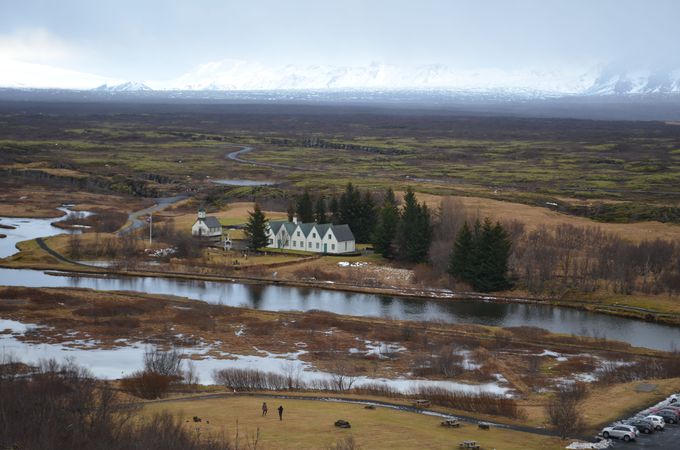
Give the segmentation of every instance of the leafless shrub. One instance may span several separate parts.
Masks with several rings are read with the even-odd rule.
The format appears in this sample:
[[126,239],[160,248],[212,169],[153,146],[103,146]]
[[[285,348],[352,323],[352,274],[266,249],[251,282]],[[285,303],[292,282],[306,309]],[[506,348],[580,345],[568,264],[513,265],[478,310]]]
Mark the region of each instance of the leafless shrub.
[[123,391],[140,398],[147,399],[156,399],[165,396],[169,390],[171,384],[176,378],[171,376],[163,375],[155,372],[143,371],[137,371],[121,380],[121,387]]
[[157,347],[149,347],[145,350],[144,357],[144,368],[145,372],[158,374],[166,377],[181,378],[182,372],[181,368],[182,362],[183,352],[176,348],[173,348],[167,351],[163,351]]
[[514,418],[523,418],[524,414],[514,399],[499,395],[487,393],[471,393],[452,391],[446,389],[435,387],[420,387],[414,394],[422,398],[430,400],[433,404],[472,412],[488,414]]
[[52,360],[44,361],[28,372],[22,371],[20,376],[0,377],[0,448],[45,449],[79,448],[117,450],[185,450],[226,450],[230,448],[226,441],[208,436],[196,436],[183,427],[181,420],[166,413],[137,420],[133,420],[136,408],[122,401],[120,397],[104,383],[98,382],[85,370],[70,362],[62,364]]
[[575,383],[577,384],[561,386],[557,392],[550,399],[546,405],[546,411],[549,423],[563,440],[581,431],[585,427],[585,423],[580,411],[579,403],[587,394],[587,388],[581,383]]

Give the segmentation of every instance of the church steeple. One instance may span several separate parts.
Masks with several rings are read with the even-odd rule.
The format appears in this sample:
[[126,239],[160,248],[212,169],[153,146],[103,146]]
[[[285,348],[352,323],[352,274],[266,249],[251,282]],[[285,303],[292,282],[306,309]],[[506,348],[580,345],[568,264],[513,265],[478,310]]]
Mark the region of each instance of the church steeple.
[[198,211],[198,220],[205,220],[206,216],[206,212],[204,208],[202,206]]

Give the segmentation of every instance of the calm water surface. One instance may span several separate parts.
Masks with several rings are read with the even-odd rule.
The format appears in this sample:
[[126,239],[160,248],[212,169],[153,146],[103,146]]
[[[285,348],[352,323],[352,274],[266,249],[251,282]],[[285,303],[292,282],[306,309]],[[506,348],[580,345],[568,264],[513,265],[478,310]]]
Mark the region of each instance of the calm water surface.
[[[680,328],[567,308],[528,304],[505,304],[475,300],[437,301],[426,299],[408,299],[398,297],[274,285],[257,285],[148,277],[130,277],[120,276],[101,278],[49,275],[43,271],[0,268],[0,285],[35,287],[73,287],[109,291],[131,291],[163,295],[174,295],[211,303],[276,311],[294,310],[298,311],[321,310],[338,314],[367,317],[383,317],[415,321],[442,321],[448,323],[473,323],[498,326],[534,326],[544,328],[552,332],[601,337],[628,342],[633,345],[663,350],[674,350],[680,348]],[[2,217],[0,223],[17,226],[17,230],[2,230],[8,237],[0,240],[0,258],[16,253],[16,242],[66,232],[49,224],[56,219],[15,219]]]

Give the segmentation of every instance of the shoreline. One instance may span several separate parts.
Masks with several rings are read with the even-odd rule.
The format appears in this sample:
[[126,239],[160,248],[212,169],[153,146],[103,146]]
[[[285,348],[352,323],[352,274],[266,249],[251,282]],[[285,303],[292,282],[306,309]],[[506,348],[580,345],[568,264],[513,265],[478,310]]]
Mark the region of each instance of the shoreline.
[[47,272],[58,272],[64,276],[123,276],[178,279],[264,285],[277,285],[302,288],[309,288],[344,292],[391,296],[410,299],[424,299],[442,302],[454,300],[474,300],[508,304],[512,303],[531,304],[570,308],[585,311],[673,326],[680,326],[680,315],[630,306],[579,301],[505,295],[496,295],[477,292],[457,292],[438,289],[382,287],[372,287],[325,281],[305,281],[233,275],[198,274],[183,272],[161,272],[143,269],[129,270],[112,270],[69,261],[64,258],[64,262],[78,266],[73,269],[50,265],[35,265],[17,266],[0,262],[1,268],[40,270]]

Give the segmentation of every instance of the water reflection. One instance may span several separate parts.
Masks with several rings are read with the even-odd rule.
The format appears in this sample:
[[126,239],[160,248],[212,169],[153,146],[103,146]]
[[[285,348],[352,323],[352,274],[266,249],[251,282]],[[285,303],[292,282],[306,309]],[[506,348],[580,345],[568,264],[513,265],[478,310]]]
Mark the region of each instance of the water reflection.
[[161,295],[173,295],[231,306],[243,306],[265,310],[320,310],[346,315],[393,318],[402,320],[423,321],[441,321],[449,323],[472,323],[501,326],[532,326],[544,328],[553,332],[586,336],[604,337],[629,342],[633,345],[665,350],[671,350],[680,344],[680,328],[572,309],[530,304],[506,304],[472,300],[446,301],[407,299],[396,297],[274,285],[265,286],[259,285],[174,279],[134,277],[91,278],[85,277],[50,276],[41,271],[4,269],[0,268],[0,285],[39,287],[77,287],[108,291],[114,290],[135,291]]

